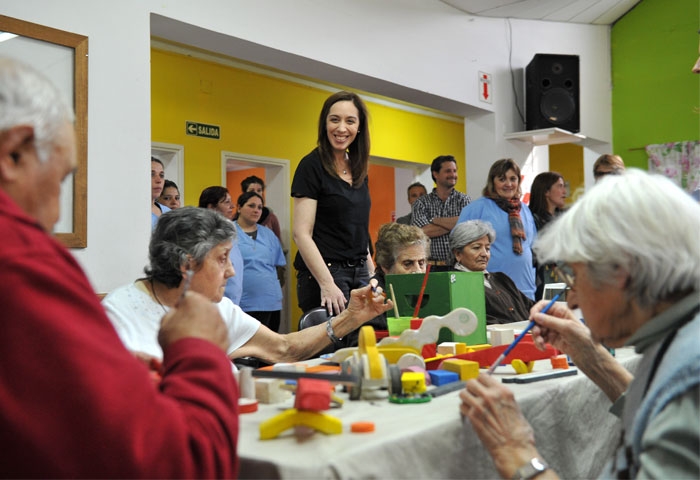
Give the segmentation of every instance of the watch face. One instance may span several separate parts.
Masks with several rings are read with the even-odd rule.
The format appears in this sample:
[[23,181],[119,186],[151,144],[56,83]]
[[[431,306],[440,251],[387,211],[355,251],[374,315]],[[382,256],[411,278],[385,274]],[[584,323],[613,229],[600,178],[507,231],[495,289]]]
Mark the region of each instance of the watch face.
[[526,464],[517,470],[513,478],[516,479],[521,479],[525,480],[530,479],[538,475],[548,469],[548,465],[543,462],[539,458],[535,457]]
[[542,462],[539,458],[533,458],[531,461],[531,466],[539,472],[541,472],[547,469],[547,465]]

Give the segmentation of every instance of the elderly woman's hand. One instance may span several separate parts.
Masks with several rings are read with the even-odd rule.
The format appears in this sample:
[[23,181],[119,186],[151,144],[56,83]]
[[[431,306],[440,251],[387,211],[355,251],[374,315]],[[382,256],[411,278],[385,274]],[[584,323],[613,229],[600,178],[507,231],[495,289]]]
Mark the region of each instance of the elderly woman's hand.
[[535,344],[539,349],[544,350],[545,344],[549,343],[555,348],[569,355],[576,364],[593,354],[598,343],[593,340],[589,329],[569,308],[562,303],[555,303],[546,314],[539,313],[548,302],[540,301],[531,308],[531,317],[536,323],[532,330],[533,337]]
[[512,478],[517,469],[533,458],[539,456],[535,446],[533,430],[522,414],[511,390],[507,388],[497,379],[490,375],[482,373],[477,379],[467,381],[466,388],[459,393],[461,401],[460,410],[463,416],[469,419],[474,430],[492,457],[499,474],[504,478]]
[[386,300],[385,295],[380,287],[377,286],[377,281],[373,278],[367,286],[351,291],[351,298],[347,309],[351,315],[356,328],[375,317],[393,308],[393,304],[390,300]]

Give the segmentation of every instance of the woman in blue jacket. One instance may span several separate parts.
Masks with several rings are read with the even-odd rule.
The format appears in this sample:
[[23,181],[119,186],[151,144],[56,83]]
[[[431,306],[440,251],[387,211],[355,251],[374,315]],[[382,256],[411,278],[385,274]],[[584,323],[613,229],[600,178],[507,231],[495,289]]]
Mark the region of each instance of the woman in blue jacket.
[[279,240],[271,229],[257,223],[262,213],[263,205],[263,198],[255,192],[245,192],[237,199],[238,211],[238,217],[235,222],[238,234],[238,244],[244,260],[244,270],[243,289],[240,306],[244,311],[255,318],[276,333],[279,329],[283,295],[276,268],[287,265]]
[[482,220],[491,223],[496,233],[496,240],[491,246],[491,257],[488,269],[494,272],[503,272],[514,281],[519,290],[531,299],[535,300],[536,282],[531,247],[537,235],[534,219],[529,209],[520,199],[522,194],[520,169],[513,159],[500,159],[491,166],[481,198],[464,207],[458,219],[458,223],[470,220]]

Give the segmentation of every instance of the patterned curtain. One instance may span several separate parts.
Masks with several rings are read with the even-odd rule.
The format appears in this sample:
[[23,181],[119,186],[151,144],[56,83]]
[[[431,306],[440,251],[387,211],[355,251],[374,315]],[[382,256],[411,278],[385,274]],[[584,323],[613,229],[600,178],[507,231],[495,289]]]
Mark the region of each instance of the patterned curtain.
[[680,142],[650,145],[645,147],[649,160],[649,171],[659,173],[666,176],[671,179],[679,186],[689,193],[700,191],[700,141],[687,141]]

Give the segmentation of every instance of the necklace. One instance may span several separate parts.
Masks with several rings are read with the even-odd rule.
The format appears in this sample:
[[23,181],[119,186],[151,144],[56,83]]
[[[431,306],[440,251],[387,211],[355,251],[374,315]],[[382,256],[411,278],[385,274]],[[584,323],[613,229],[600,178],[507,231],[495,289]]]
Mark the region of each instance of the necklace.
[[338,163],[345,164],[347,165],[348,161],[347,153],[345,157],[343,160],[335,160],[335,165],[338,171],[342,171],[342,174],[345,175],[348,173],[347,166],[344,166],[338,167]]
[[152,278],[149,279],[154,298],[158,303],[166,314],[168,311],[158,297],[155,289],[154,282]]

